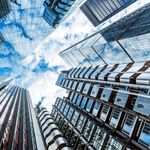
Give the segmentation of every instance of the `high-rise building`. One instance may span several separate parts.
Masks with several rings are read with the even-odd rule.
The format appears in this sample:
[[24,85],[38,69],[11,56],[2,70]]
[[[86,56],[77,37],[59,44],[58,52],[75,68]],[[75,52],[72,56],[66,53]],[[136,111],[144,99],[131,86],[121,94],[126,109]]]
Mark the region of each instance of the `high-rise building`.
[[0,5],[0,20],[7,16],[10,12],[12,8],[11,7],[11,1],[9,0],[1,0]]
[[53,27],[55,27],[68,16],[69,16],[70,13],[75,9],[81,5],[85,0],[81,1],[82,0],[57,0],[53,1],[49,0],[45,0],[44,3],[45,8],[44,10],[43,17],[48,24]]
[[62,133],[59,128],[56,124],[54,120],[52,118],[48,111],[44,108],[40,108],[42,109],[39,109],[39,111],[37,111],[38,115],[38,120],[40,127],[43,138],[45,142],[45,144],[48,150],[71,150],[71,148],[69,148],[67,140],[64,138]]
[[[66,89],[68,94],[67,97],[57,98],[52,110],[51,116],[59,128],[63,135],[68,141],[69,147],[73,149],[84,150],[124,150],[122,149],[131,150],[146,150],[150,149],[150,113],[149,109],[150,105],[150,66],[149,35],[149,4],[148,4],[111,25],[70,47],[58,54],[71,66],[71,70],[66,70],[61,72],[56,83],[59,86]],[[92,5],[94,5],[94,1],[91,1]]]
[[87,0],[80,8],[82,11],[84,13],[94,26],[97,26],[114,15],[118,13],[118,12],[122,10],[136,1],[137,0]]
[[145,34],[146,37],[150,31],[150,16],[149,18],[150,12],[150,5],[149,3],[143,7],[138,9],[139,10],[134,11],[130,14],[124,17],[113,23],[107,27],[100,31],[101,35],[109,42],[117,40],[121,40],[123,39],[130,38],[141,35]]
[[109,26],[87,38],[81,41],[66,49],[59,54],[70,66],[75,67],[82,66],[101,65],[108,64],[106,65],[113,64],[117,64],[140,62],[149,61],[150,59],[149,42],[150,33],[149,35],[150,27],[149,23],[150,21],[149,13],[150,11],[150,3],[149,3],[140,8],[134,12],[124,18],[121,19]]
[[57,80],[56,84],[67,90],[68,96],[63,98],[57,98],[52,110],[51,114],[52,118],[56,123],[66,139],[67,139],[70,147],[74,149],[83,150],[121,150],[125,149],[132,150],[137,149],[145,150],[150,149],[150,113],[149,109],[150,105],[150,97],[149,93],[150,87],[150,62],[144,62],[142,63],[132,63],[120,65],[117,64],[113,65],[101,65],[94,67],[93,66],[87,67],[81,67],[73,68],[67,71],[61,73]]
[[10,79],[8,82],[7,79],[4,83],[3,79],[0,83],[0,149],[3,150],[9,150],[13,149],[18,150],[24,149],[33,150],[44,150],[46,149],[41,135],[40,130],[35,113],[31,100],[29,93],[26,89],[16,86],[10,84]]

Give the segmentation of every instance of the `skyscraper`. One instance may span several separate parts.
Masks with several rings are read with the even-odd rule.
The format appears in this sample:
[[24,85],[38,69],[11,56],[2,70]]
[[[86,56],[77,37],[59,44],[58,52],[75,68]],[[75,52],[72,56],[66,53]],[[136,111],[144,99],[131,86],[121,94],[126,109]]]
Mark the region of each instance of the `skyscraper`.
[[97,26],[114,15],[118,13],[118,12],[122,10],[136,1],[137,0],[87,0],[80,8],[82,11],[84,13],[94,26]]
[[43,17],[48,24],[53,27],[55,27],[70,14],[73,10],[81,5],[85,0],[82,1],[78,0],[57,0],[53,1],[49,0],[45,0],[44,3],[45,8],[44,10]]
[[11,7],[11,1],[9,0],[1,0],[0,5],[0,20],[7,16],[10,12],[12,8]]
[[4,150],[5,149],[9,150],[14,149],[18,150],[22,149],[39,150],[45,150],[44,144],[42,139],[41,136],[39,127],[31,100],[29,93],[26,89],[16,86],[10,84],[10,83],[11,82],[6,80],[5,82],[1,81],[0,88],[0,149]]
[[69,148],[67,140],[64,138],[62,133],[59,128],[56,124],[54,120],[52,118],[48,111],[44,108],[41,108],[41,110],[40,108],[38,112],[37,110],[38,115],[38,119],[42,135],[45,142],[45,144],[47,148],[47,149],[52,150],[57,150],[55,149],[64,150],[71,150],[71,148]]
[[68,48],[58,54],[72,67],[68,70],[62,71],[58,78],[56,84],[61,87],[66,89],[68,95],[62,98],[58,97],[56,100],[51,113],[52,118],[56,123],[66,139],[67,139],[70,147],[74,149],[83,150],[121,150],[125,149],[132,150],[137,149],[145,150],[150,149],[150,113],[149,109],[150,105],[150,67],[149,38],[149,4],[148,4],[115,23]]
[[150,19],[149,15],[150,9],[150,3],[148,3],[148,4],[140,8],[136,11],[119,20],[111,25],[83,40],[66,49],[59,54],[67,63],[68,64],[73,67],[76,66],[86,66],[97,65],[101,64],[102,65],[107,64],[107,65],[111,64],[115,64],[120,63],[118,64],[149,61],[150,60],[149,45],[148,43],[149,39],[149,32],[150,28],[149,23]]
[[67,71],[61,73],[56,83],[59,86],[67,90],[68,96],[63,98],[58,97],[51,113],[52,118],[53,118],[65,137],[68,141],[70,147],[74,149],[85,150],[108,150],[137,149],[146,150],[150,148],[150,113],[149,109],[150,105],[150,97],[149,93],[150,85],[150,62],[146,62],[142,63],[132,63],[120,65],[117,64],[113,65],[101,65],[94,67],[93,66],[87,67],[81,67],[73,68]]

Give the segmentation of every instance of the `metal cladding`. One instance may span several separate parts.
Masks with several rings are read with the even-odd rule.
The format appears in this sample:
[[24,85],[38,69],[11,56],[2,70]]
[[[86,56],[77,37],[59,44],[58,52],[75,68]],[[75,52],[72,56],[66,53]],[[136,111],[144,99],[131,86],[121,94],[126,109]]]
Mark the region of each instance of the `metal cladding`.
[[69,145],[72,149],[87,150],[116,149],[114,150],[130,149],[138,149],[145,150],[149,149],[150,145],[150,113],[149,109],[150,105],[150,97],[149,93],[150,89],[150,61],[146,62],[138,63],[119,64],[98,66],[82,67],[73,68],[65,72],[62,72],[58,78],[56,84],[61,87],[67,90],[68,96],[63,98],[57,98],[52,110],[51,115],[62,132],[68,141]]
[[63,150],[71,150],[68,146],[67,140],[63,137],[62,133],[59,129],[59,128],[56,124],[54,120],[52,118],[48,111],[44,108],[42,109],[41,109],[38,115],[39,124],[41,129],[41,132],[43,136],[44,142],[45,140],[45,144],[47,148],[47,149],[52,150],[58,150],[56,149]]
[[[1,84],[0,93],[0,149],[3,150],[7,150],[16,149],[14,150],[27,149],[33,150],[37,149],[38,150],[40,148],[37,143],[37,136],[40,132],[38,134],[38,128],[36,128],[36,121],[37,121],[35,116],[29,93],[26,89],[17,86],[11,85],[10,85],[8,80],[8,82],[4,82]],[[42,148],[42,144],[40,138],[38,138],[38,144],[39,142]],[[44,150],[43,147],[42,150]]]

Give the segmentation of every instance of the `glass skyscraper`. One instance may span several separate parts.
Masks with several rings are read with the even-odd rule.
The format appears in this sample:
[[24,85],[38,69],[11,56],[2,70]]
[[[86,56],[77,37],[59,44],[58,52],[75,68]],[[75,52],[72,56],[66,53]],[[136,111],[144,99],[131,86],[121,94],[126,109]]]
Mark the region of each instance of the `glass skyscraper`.
[[83,13],[84,13],[94,26],[97,26],[114,15],[116,14],[123,9],[135,2],[137,0],[88,0],[80,7]]
[[0,149],[3,150],[7,149],[8,150],[12,149],[19,150],[23,149],[38,150],[45,150],[45,148],[44,143],[42,138],[34,109],[31,100],[29,93],[26,89],[17,86],[11,85],[11,80],[4,79],[0,81]]
[[51,113],[51,117],[56,123],[63,135],[68,141],[70,148],[80,150],[132,150],[136,149],[142,150],[146,150],[150,149],[150,113],[149,109],[150,105],[150,66],[149,33],[150,26],[149,25],[149,3],[146,5],[138,9],[132,13],[85,39],[75,44],[58,54],[70,65],[70,69],[61,72],[56,83],[59,87],[66,89],[68,95],[62,98],[58,97],[56,100]]
[[78,66],[104,65],[105,64],[109,65],[110,64],[115,64],[120,63],[118,64],[149,61],[150,60],[149,41],[149,32],[150,28],[149,23],[150,18],[149,16],[150,8],[149,4],[148,4],[134,12],[122,19],[109,26],[87,38],[77,43],[63,51],[59,54],[67,63],[68,64],[73,67]]
[[82,4],[85,0],[81,1],[82,0],[59,0],[53,1],[49,0],[45,0],[44,3],[45,8],[44,10],[43,17],[48,24],[53,27],[55,27],[68,16],[71,12]]
[[[0,15],[1,15],[4,16],[4,14],[2,13],[6,12],[9,7],[11,11],[5,15],[2,19],[0,22],[0,53],[2,62],[3,62],[7,61],[4,65],[0,66],[0,75],[2,71],[3,73],[3,69],[7,70],[7,74],[10,74],[12,69],[10,63],[9,65],[10,62],[7,63],[8,60],[11,60],[11,62],[19,62],[34,51],[49,34],[55,29],[54,26],[50,26],[45,20],[51,17],[50,14],[45,15],[46,10],[50,11],[51,7],[47,6],[50,2],[51,1],[35,0],[11,0],[13,1],[7,0],[2,0],[1,4]],[[61,11],[58,17],[62,16],[61,17],[61,22],[60,22],[59,18],[57,21],[57,25],[62,22],[75,8],[80,7],[78,6],[84,2],[85,1],[80,0],[72,1],[66,1],[62,0],[64,1],[59,1],[56,3],[60,6],[55,5],[55,7],[58,11],[58,8],[62,6],[67,6],[66,11],[62,8],[63,9],[65,13],[61,16]],[[14,57],[16,58],[17,56],[17,60],[14,61]],[[4,8],[6,11],[3,12]]]

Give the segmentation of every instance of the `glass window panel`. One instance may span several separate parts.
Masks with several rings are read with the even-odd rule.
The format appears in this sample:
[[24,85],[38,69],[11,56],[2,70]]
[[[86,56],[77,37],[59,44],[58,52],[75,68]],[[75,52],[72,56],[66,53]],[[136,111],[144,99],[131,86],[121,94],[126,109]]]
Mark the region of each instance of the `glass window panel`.
[[118,109],[114,109],[112,112],[111,116],[110,125],[116,128],[119,121],[121,115],[121,111]]
[[103,70],[101,74],[100,72],[100,75],[98,77],[99,80],[104,80],[105,75],[110,72],[113,67],[114,66],[107,66],[107,67],[104,71]]
[[84,126],[86,121],[86,117],[82,115],[81,114],[78,120],[77,125],[78,126],[76,126],[78,131],[81,132],[82,132]]
[[128,38],[121,40],[120,41],[121,44],[126,50],[135,62],[143,61],[147,61],[150,60],[150,44],[149,46],[150,38],[150,33],[142,35],[141,35],[129,38]]
[[98,85],[94,85],[91,92],[90,96],[91,96],[96,98],[98,94],[99,90],[99,86]]
[[83,86],[84,83],[83,82],[79,82],[77,89],[78,93],[79,91],[80,93]]
[[96,51],[102,58],[107,64],[111,64],[124,63],[128,63],[132,61],[130,59],[124,51],[119,45],[117,42],[110,42],[110,43],[94,46],[93,46]]
[[89,90],[91,86],[91,84],[90,83],[86,83],[84,87],[83,92],[84,94],[88,94]]
[[84,78],[89,78],[90,74],[94,71],[95,68],[91,67],[93,68],[90,68],[84,76]]
[[92,111],[92,114],[95,116],[97,116],[100,108],[101,107],[101,103],[97,102],[96,102]]
[[150,147],[150,123],[149,122],[145,122],[143,126],[142,130],[139,137],[139,142],[143,144],[147,147]]
[[126,119],[123,126],[122,132],[130,136],[131,136],[136,120],[136,117],[132,115],[128,114],[126,117]]
[[89,112],[90,112],[94,102],[94,100],[90,99],[89,99],[87,104],[86,107],[86,111]]
[[115,101],[114,99],[114,104],[119,105],[117,106],[125,107],[129,96],[129,93],[126,93],[122,91],[119,91],[116,96]]
[[79,112],[75,110],[75,111],[71,120],[72,124],[75,126],[79,116]]
[[105,121],[109,112],[110,108],[110,106],[106,105],[104,105],[102,109],[102,111],[100,117],[101,120]]
[[78,93],[76,93],[73,98],[72,103],[73,101],[74,105],[77,99]]
[[80,107],[82,109],[84,109],[87,102],[87,97],[83,97]]
[[135,103],[133,110],[144,115],[149,116],[150,116],[150,96],[149,95],[145,96],[147,95],[143,96],[138,96]]
[[82,95],[79,95],[76,102],[76,105],[79,106],[82,98]]
[[100,99],[105,101],[109,101],[111,93],[112,93],[112,89],[108,88],[104,88],[101,96]]
[[77,86],[77,83],[79,82],[75,81],[74,82],[72,86],[72,90],[75,90]]

